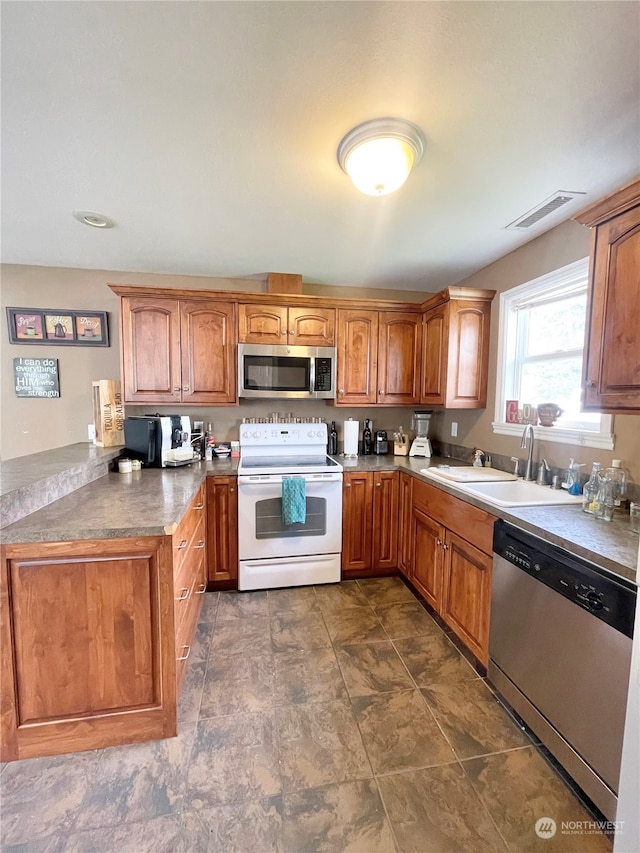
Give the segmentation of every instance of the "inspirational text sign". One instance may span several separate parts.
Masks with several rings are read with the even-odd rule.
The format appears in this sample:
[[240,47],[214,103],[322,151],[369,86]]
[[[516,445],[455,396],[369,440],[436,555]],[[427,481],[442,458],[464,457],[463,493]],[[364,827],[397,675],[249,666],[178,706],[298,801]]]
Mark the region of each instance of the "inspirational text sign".
[[58,359],[44,358],[13,358],[14,382],[16,396],[23,397],[56,398],[60,397]]

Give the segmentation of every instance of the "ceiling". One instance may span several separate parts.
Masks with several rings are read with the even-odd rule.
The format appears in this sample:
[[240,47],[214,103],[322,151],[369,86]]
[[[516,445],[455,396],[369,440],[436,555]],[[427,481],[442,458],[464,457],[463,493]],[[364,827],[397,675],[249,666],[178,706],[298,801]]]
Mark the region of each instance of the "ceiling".
[[[269,271],[301,273],[307,282],[434,291],[456,282],[549,229],[640,172],[640,3],[628,2],[126,2],[2,2],[2,255],[6,263],[219,276],[249,276]],[[336,151],[342,136],[360,121],[383,116],[401,116],[421,126],[427,141],[424,157],[400,191],[378,199],[359,194],[337,164]],[[559,190],[587,193],[523,233],[504,230],[505,226]],[[89,229],[71,217],[77,209],[102,212],[116,221],[112,230]]]

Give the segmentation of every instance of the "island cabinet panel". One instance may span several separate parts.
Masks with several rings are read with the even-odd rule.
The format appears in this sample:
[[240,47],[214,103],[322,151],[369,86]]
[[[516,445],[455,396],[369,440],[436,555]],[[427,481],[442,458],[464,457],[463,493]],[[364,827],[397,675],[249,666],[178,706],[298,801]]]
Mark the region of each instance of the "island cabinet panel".
[[207,518],[208,570],[209,585],[215,589],[236,589],[238,580],[238,523],[237,500],[237,476],[214,476],[206,479]]
[[176,734],[176,678],[171,537],[143,538],[7,545],[2,547],[1,604],[2,675],[1,694],[1,757],[6,760],[77,751],[130,742],[170,737]]

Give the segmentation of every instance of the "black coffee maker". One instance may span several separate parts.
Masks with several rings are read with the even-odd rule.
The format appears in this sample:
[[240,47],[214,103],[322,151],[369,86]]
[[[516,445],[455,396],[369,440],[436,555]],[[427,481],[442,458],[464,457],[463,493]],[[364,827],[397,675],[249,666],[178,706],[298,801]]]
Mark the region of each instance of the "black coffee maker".
[[375,433],[373,450],[374,454],[383,455],[388,453],[388,448],[387,431],[383,430],[377,430]]

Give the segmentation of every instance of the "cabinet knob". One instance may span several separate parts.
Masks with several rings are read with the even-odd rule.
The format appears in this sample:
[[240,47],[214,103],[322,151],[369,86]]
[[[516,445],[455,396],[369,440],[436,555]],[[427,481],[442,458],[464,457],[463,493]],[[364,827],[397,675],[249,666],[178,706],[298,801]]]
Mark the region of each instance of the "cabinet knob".
[[175,599],[178,601],[183,601],[187,599],[189,595],[189,589],[187,588],[182,588],[181,590],[181,594]]
[[384,395],[385,393],[383,389],[380,389],[379,391],[379,395]]
[[178,547],[178,550],[181,550],[187,547],[188,541],[187,539],[182,539]]
[[596,384],[593,380],[589,380],[586,382],[586,386],[587,388],[591,388],[595,387]]
[[441,539],[436,539],[436,544],[437,546],[441,546],[443,544]]
[[443,544],[443,548],[444,550],[448,550],[449,548],[450,547],[446,544]]
[[381,487],[381,483],[379,482],[378,482],[375,484],[377,488],[380,488]]
[[230,487],[229,490],[230,493],[234,493],[235,492],[235,488],[234,487]]
[[345,392],[344,393],[344,389],[341,388],[340,390],[339,388],[339,392],[342,396]]
[[174,393],[180,393],[180,387],[174,387],[173,390]]
[[181,656],[177,658],[177,661],[181,661],[185,660],[189,657],[190,651],[190,647],[189,645],[185,645],[181,647],[184,651],[186,648],[186,653],[185,653]]
[[289,329],[289,335],[295,335],[295,330],[291,329],[290,331]]
[[205,544],[204,540],[200,540],[198,544],[195,547],[194,545],[194,549],[198,550],[200,549],[204,549],[205,545]]
[[199,589],[195,591],[195,594],[200,595],[204,594],[206,591],[206,583],[201,583]]
[[189,387],[187,386],[183,386],[183,391],[187,392],[189,391]]
[[351,488],[351,483],[346,483],[345,486],[347,488]]

